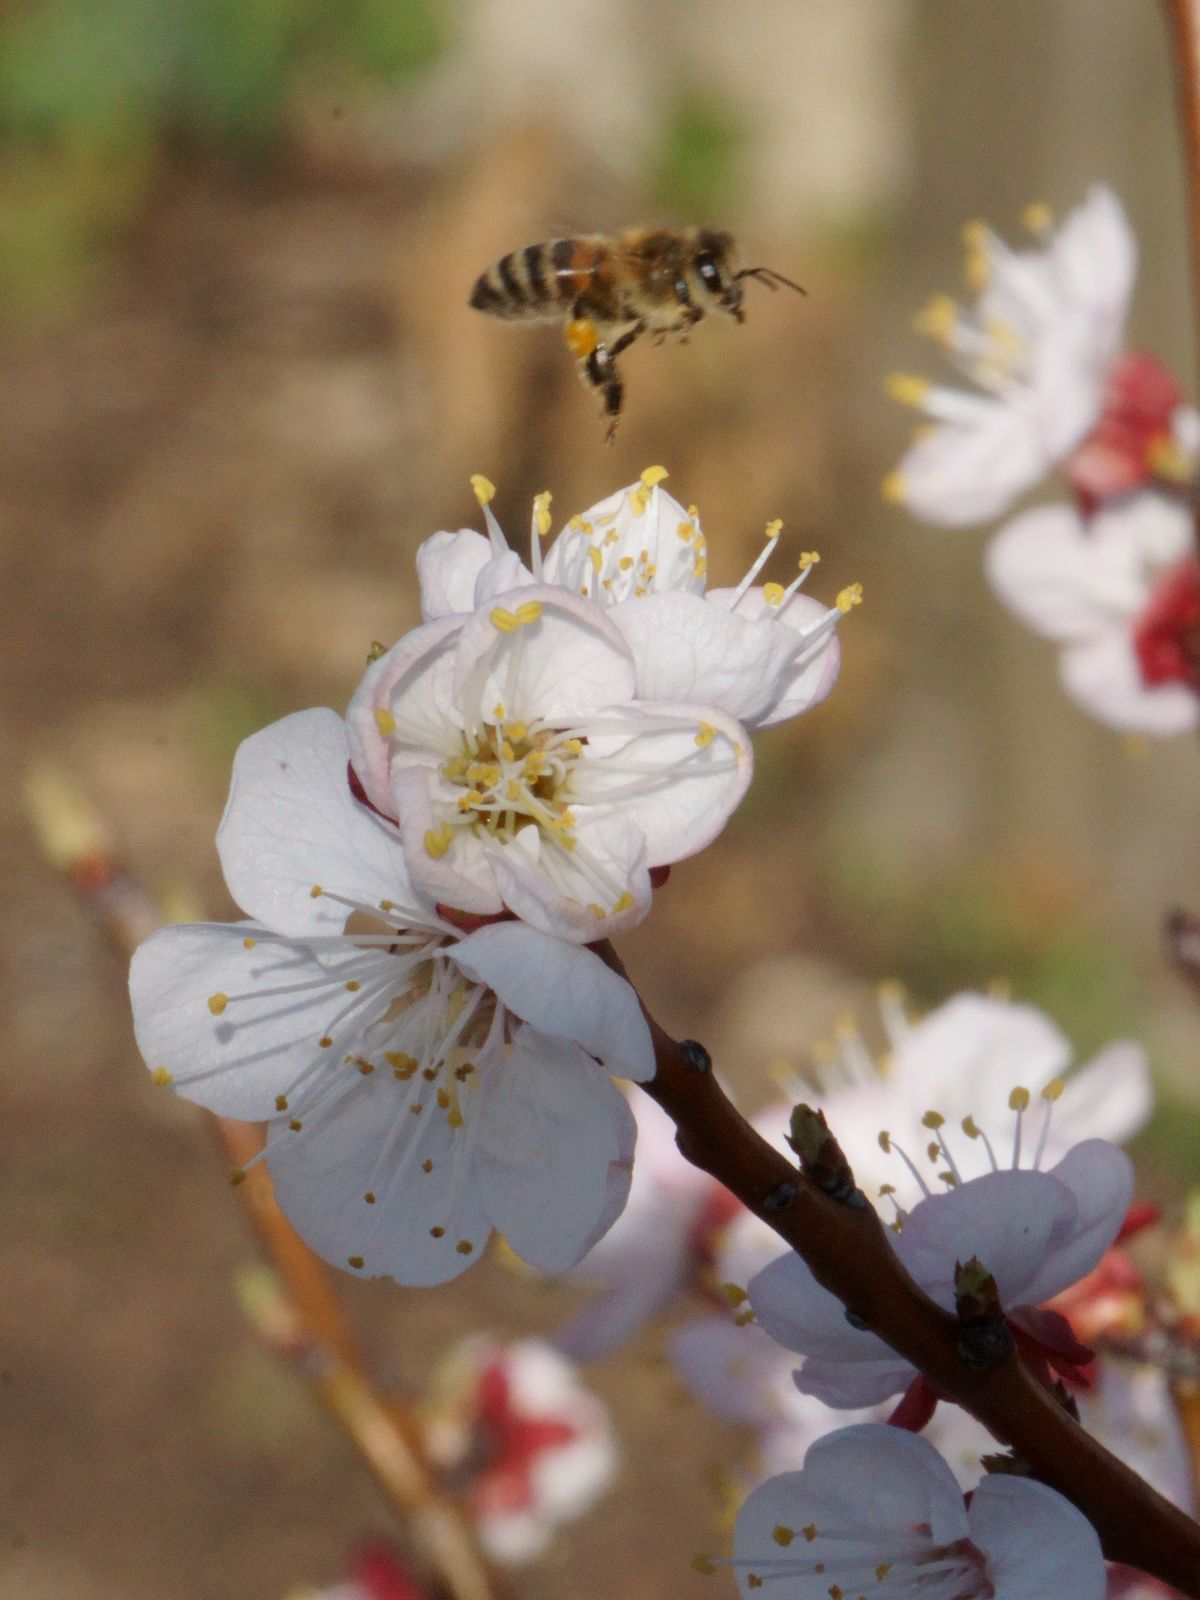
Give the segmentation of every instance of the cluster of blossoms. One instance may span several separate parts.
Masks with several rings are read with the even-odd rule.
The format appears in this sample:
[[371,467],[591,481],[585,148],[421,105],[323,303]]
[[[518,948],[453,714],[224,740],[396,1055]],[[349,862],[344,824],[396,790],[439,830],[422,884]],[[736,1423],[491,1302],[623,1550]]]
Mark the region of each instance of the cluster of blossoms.
[[1046,206],[1033,206],[1025,214],[1035,247],[1013,250],[980,222],[967,225],[967,284],[977,297],[971,311],[940,295],[917,317],[917,328],[935,339],[974,388],[941,387],[905,373],[888,380],[892,396],[917,408],[929,420],[884,487],[884,496],[937,525],[964,526],[998,517],[1054,470],[1062,471],[1075,502],[1025,511],[994,537],[985,564],[996,594],[1023,622],[1061,647],[1060,670],[1066,692],[1097,719],[1126,732],[1168,736],[1200,726],[1200,585],[1195,516],[1187,493],[1200,471],[1200,413],[1188,405],[1169,371],[1153,356],[1124,347],[1124,328],[1136,270],[1136,244],[1123,210],[1111,191],[1098,185],[1056,229]]
[[549,494],[535,500],[528,565],[508,545],[491,510],[492,485],[473,480],[488,530],[435,533],[417,554],[423,624],[372,659],[344,718],[323,708],[293,714],[245,741],[217,841],[225,879],[247,922],[166,928],[138,950],[130,978],[139,1046],[156,1080],[222,1116],[267,1122],[266,1154],[279,1202],[303,1239],[335,1266],[416,1285],[446,1281],[476,1258],[495,1229],[525,1261],[552,1273],[571,1268],[612,1224],[628,1196],[637,1124],[613,1077],[645,1081],[655,1070],[649,1031],[634,990],[586,946],[641,920],[648,910],[655,875],[714,839],[746,790],[752,771],[750,732],[800,713],[827,695],[838,673],[837,622],[861,597],[853,585],[827,608],[800,591],[818,557],[806,553],[791,585],[755,582],[779,540],[778,523],[740,586],[708,591],[706,546],[696,511],[673,500],[657,469],[570,522],[547,549]]

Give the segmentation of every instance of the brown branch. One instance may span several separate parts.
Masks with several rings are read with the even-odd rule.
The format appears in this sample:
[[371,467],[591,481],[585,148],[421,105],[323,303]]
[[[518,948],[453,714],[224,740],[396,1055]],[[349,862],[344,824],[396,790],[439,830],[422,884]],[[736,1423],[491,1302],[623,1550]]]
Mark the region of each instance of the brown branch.
[[[387,1500],[399,1514],[448,1600],[497,1600],[504,1590],[481,1555],[467,1513],[444,1487],[426,1456],[420,1428],[405,1406],[377,1391],[368,1376],[368,1366],[323,1262],[298,1237],[279,1208],[265,1163],[259,1163],[236,1186],[253,1228],[286,1289],[281,1311],[291,1322],[287,1338],[259,1323],[259,1332],[302,1373],[317,1400],[348,1437]],[[44,854],[74,887],[110,944],[125,958],[164,921],[152,894],[119,862],[104,828],[85,797],[59,772],[44,768],[30,771],[26,787],[27,810]],[[204,1112],[229,1169],[240,1172],[261,1149],[261,1131],[254,1125],[232,1121]]]
[[[1069,1417],[1049,1391],[1034,1381],[1014,1354],[984,1372],[966,1365],[959,1352],[960,1323],[923,1293],[901,1265],[875,1212],[826,1195],[758,1134],[731,1104],[701,1052],[669,1037],[647,1012],[657,1059],[656,1077],[644,1087],[675,1122],[680,1153],[720,1182],[804,1258],[817,1279],[859,1319],[1028,1463],[1036,1476],[1068,1497],[1096,1527],[1107,1558],[1139,1569],[1200,1600],[1200,1527],[1156,1492]],[[617,971],[624,971],[610,946],[596,947]]]

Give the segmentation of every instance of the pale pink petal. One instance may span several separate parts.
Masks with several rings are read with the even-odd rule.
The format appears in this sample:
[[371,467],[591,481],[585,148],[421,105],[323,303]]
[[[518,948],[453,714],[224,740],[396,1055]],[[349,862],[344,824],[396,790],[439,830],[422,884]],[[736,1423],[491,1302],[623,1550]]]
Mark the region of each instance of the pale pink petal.
[[493,915],[505,909],[492,868],[493,853],[475,830],[468,828],[454,828],[448,848],[443,853],[430,854],[426,837],[441,826],[441,817],[434,814],[432,792],[441,782],[433,765],[421,759],[410,764],[399,758],[393,766],[388,805],[397,817],[400,835],[413,883],[430,899],[444,905],[480,915]]
[[1103,537],[1094,523],[1090,526],[1069,506],[1038,507],[1015,518],[989,543],[985,559],[987,575],[995,592],[1023,623],[1044,636],[1059,642],[1088,639],[1098,630],[1133,615],[1145,599],[1145,588],[1138,551],[1126,537]]
[[1147,1121],[1153,1104],[1153,1092],[1145,1050],[1134,1041],[1118,1041],[1102,1050],[1092,1061],[1071,1075],[1054,1110],[1047,1148],[1057,1154],[1067,1145],[1094,1138],[1123,1142],[1141,1130]]
[[422,617],[427,621],[471,611],[473,607],[476,578],[493,555],[489,541],[477,532],[464,529],[455,532],[439,531],[419,545],[416,560],[420,588]]
[[1050,464],[1033,418],[1015,406],[998,401],[987,403],[987,409],[976,421],[939,424],[913,444],[900,461],[896,481],[900,500],[914,516],[939,525],[958,526],[985,521],[1002,514],[1017,497],[1041,478]]
[[389,766],[393,732],[400,731],[405,741],[447,754],[455,752],[458,726],[452,691],[454,651],[464,618],[451,615],[413,630],[368,667],[346,711],[351,758],[368,799],[386,815],[390,813]]
[[999,1600],[1103,1600],[1106,1584],[1106,1568],[1097,1535],[1089,1522],[1069,1501],[1049,1487],[1033,1480],[1004,1475],[986,1476],[973,1494],[968,1514],[971,1541],[986,1555],[987,1573]]
[[1113,627],[1090,640],[1069,646],[1060,656],[1060,671],[1065,689],[1076,702],[1101,721],[1121,731],[1159,736],[1170,736],[1194,731],[1200,723],[1200,699],[1192,689],[1179,683],[1148,687],[1143,683],[1130,629]]
[[1137,243],[1124,211],[1113,191],[1103,184],[1092,185],[1084,202],[1068,214],[1054,236],[1049,256],[1063,296],[1094,316],[1105,349],[1116,352],[1137,270]]
[[[739,599],[735,613],[754,622],[771,616],[768,627],[784,626],[793,634],[786,664],[782,668],[772,701],[760,714],[740,718],[754,731],[778,724],[819,704],[830,692],[840,671],[841,650],[836,628],[829,626],[829,608],[799,590],[780,606],[769,605],[760,586],[752,586]],[[707,600],[728,610],[737,591],[733,589],[710,590]]]
[[483,1074],[471,1111],[473,1166],[491,1218],[520,1257],[545,1271],[560,1272],[574,1265],[619,1214],[629,1190],[636,1129],[628,1104],[607,1073],[578,1048],[523,1027],[499,1070]]
[[543,1033],[574,1039],[613,1073],[646,1082],[655,1074],[655,1060],[649,1029],[635,990],[590,950],[558,940],[521,923],[509,922],[486,926],[456,944],[450,954],[460,968],[492,989],[507,1008]]
[[650,909],[651,891],[644,839],[639,829],[619,816],[596,816],[581,808],[573,833],[575,848],[570,851],[532,827],[522,828],[511,842],[494,850],[488,860],[503,904],[522,920],[546,934],[581,944],[613,936],[639,923]]

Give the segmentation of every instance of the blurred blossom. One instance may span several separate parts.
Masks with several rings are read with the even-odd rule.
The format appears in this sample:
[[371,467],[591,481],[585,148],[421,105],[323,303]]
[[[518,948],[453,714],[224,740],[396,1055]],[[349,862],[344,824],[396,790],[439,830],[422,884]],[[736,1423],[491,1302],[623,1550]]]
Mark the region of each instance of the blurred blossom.
[[520,1565],[536,1560],[547,1548],[556,1531],[584,1514],[606,1489],[616,1471],[616,1451],[605,1406],[585,1388],[569,1360],[536,1339],[505,1343],[486,1334],[461,1342],[435,1372],[425,1409],[426,1445],[464,1501],[486,1552],[497,1561]]
[[240,748],[217,844],[230,892],[256,921],[169,927],[145,942],[135,955],[130,978],[137,1040],[156,1081],[220,1115],[268,1122],[266,1153],[279,1203],[303,1239],[333,1265],[410,1284],[445,1282],[478,1258],[494,1226],[502,1228],[516,1253],[548,1272],[570,1268],[619,1214],[628,1191],[636,1129],[625,1099],[600,1061],[634,1079],[653,1075],[651,1039],[635,993],[591,952],[510,921],[463,934],[412,887],[395,833],[350,792],[345,724],[332,710],[297,713],[251,737]]
[[430,1600],[429,1590],[417,1581],[407,1569],[399,1554],[383,1544],[372,1544],[363,1547],[350,1563],[351,1573],[347,1581],[326,1588],[295,1591],[285,1600]]
[[[1133,1181],[1132,1167],[1124,1153],[1104,1140],[1090,1140],[1074,1147],[1049,1171],[1013,1168],[989,1172],[928,1197],[897,1217],[896,1253],[911,1276],[941,1307],[954,1310],[956,1265],[977,1258],[994,1277],[1001,1302],[1028,1366],[1039,1376],[1074,1375],[1093,1355],[1076,1340],[1065,1318],[1039,1308],[1093,1270],[1117,1234],[1129,1207]],[[758,1320],[773,1339],[806,1357],[796,1379],[802,1389],[841,1409],[878,1403],[921,1382],[914,1368],[875,1335],[848,1323],[841,1301],[820,1285],[802,1257],[791,1251],[764,1268],[749,1284],[750,1302]],[[953,1169],[953,1154],[942,1139],[944,1154]]]
[[1195,430],[1174,431],[1180,393],[1156,361],[1139,355],[1121,362],[1126,314],[1136,271],[1136,245],[1124,211],[1110,189],[1097,184],[1057,228],[1045,206],[1031,206],[1024,215],[1038,248],[1012,248],[979,221],[966,226],[967,280],[977,299],[967,310],[938,295],[917,319],[917,329],[932,336],[974,388],[947,387],[901,373],[888,381],[893,397],[918,409],[929,420],[884,486],[885,496],[932,523],[963,526],[996,517],[1053,469],[1063,465],[1088,503],[1146,481],[1163,468],[1176,473],[1178,444]]
[[1105,1590],[1105,1565],[1095,1530],[1067,1500],[1043,1484],[1012,1476],[988,1476],[975,1489],[968,1506],[950,1468],[927,1440],[880,1424],[861,1424],[829,1434],[810,1449],[802,1470],[771,1478],[752,1493],[736,1520],[733,1565],[742,1595],[750,1597],[765,1586],[786,1600],[828,1600],[831,1588],[839,1594],[869,1593],[883,1600],[919,1592],[933,1600],[1059,1600],[1101,1600]]
[[1103,509],[1087,522],[1071,507],[1036,507],[1013,520],[991,541],[986,558],[989,578],[997,594],[1022,622],[1060,646],[1059,670],[1066,693],[1096,718],[1121,731],[1160,736],[1191,732],[1200,724],[1200,565],[1196,560],[1194,514],[1186,505],[1147,491]]

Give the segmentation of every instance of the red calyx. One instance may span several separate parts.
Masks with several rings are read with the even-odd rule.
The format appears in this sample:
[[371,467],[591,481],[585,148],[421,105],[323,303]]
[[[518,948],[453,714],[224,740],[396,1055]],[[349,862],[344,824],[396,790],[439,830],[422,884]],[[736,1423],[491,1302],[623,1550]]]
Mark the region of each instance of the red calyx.
[[477,1403],[477,1423],[483,1436],[484,1455],[487,1463],[472,1485],[471,1496],[481,1511],[515,1511],[531,1505],[533,1498],[533,1467],[538,1456],[545,1451],[572,1443],[579,1431],[565,1420],[521,1416],[513,1407],[509,1379],[501,1364],[493,1361],[481,1373]]
[[1173,414],[1184,398],[1173,376],[1156,357],[1137,351],[1125,354],[1113,368],[1106,383],[1101,413],[1096,425],[1067,462],[1066,475],[1087,516],[1102,501],[1146,484],[1154,475],[1151,457],[1154,446],[1171,442]]
[[372,1544],[363,1547],[353,1562],[352,1575],[355,1581],[372,1600],[429,1600],[429,1591],[415,1580],[400,1563],[397,1554],[386,1545]]
[[1200,564],[1192,557],[1186,557],[1161,576],[1153,588],[1145,609],[1134,625],[1134,647],[1144,683],[1150,688],[1178,682],[1200,690]]

